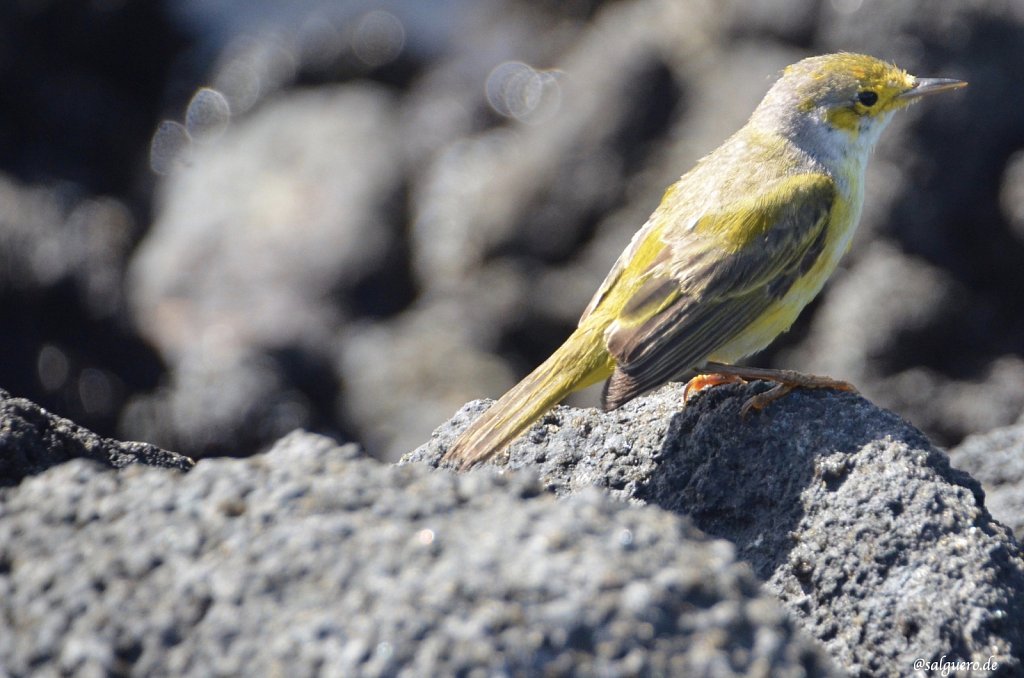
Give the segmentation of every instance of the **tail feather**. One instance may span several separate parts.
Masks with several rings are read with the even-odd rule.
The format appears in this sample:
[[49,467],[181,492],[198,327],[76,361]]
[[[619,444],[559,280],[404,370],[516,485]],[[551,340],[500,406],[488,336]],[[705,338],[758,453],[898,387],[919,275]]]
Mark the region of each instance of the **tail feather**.
[[568,394],[605,379],[613,372],[614,364],[605,347],[601,332],[586,327],[578,328],[556,352],[497,401],[482,415],[470,425],[447,451],[444,461],[457,463],[462,470],[487,460],[500,452],[546,412],[564,399]]

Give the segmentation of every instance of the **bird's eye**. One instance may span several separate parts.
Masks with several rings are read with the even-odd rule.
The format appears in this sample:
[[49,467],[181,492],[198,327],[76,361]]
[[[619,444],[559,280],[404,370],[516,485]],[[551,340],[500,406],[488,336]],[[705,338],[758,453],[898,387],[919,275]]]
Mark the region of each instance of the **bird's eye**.
[[871,107],[878,101],[878,95],[876,92],[869,90],[858,92],[857,98],[860,103],[866,107]]

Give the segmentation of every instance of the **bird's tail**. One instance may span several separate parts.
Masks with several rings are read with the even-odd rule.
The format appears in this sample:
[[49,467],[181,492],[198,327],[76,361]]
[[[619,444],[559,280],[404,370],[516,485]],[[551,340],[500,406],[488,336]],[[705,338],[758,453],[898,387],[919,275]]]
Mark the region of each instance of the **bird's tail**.
[[463,469],[488,460],[502,450],[545,413],[571,393],[607,378],[614,370],[614,363],[607,350],[600,330],[583,326],[579,328],[542,364],[498,400],[482,415],[470,425],[447,451],[444,460],[457,463]]

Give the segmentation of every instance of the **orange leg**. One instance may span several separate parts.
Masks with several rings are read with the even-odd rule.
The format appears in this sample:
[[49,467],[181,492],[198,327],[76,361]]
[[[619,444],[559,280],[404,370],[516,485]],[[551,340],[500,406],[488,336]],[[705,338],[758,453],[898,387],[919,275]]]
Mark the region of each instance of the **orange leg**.
[[688,381],[684,388],[683,399],[684,404],[690,401],[695,394],[707,388],[711,388],[717,386],[732,383],[746,383],[746,380],[740,377],[732,375],[713,372],[715,373],[699,374]]
[[689,382],[684,390],[684,402],[688,397],[694,382],[698,382],[696,390],[711,385],[758,380],[775,382],[775,386],[767,391],[753,396],[746,401],[741,408],[741,416],[745,417],[751,409],[759,411],[796,388],[827,388],[856,393],[856,387],[847,382],[828,377],[805,374],[796,371],[737,366],[718,363],[708,363],[706,367],[710,370],[711,374],[697,376]]

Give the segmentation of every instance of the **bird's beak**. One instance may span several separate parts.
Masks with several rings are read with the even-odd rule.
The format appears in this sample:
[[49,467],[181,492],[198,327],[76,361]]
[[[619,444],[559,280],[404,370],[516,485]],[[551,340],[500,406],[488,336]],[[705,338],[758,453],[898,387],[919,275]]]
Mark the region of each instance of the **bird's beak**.
[[939,78],[916,78],[913,87],[898,95],[897,98],[912,101],[924,96],[940,92],[957,89],[967,86],[967,82],[955,79]]

